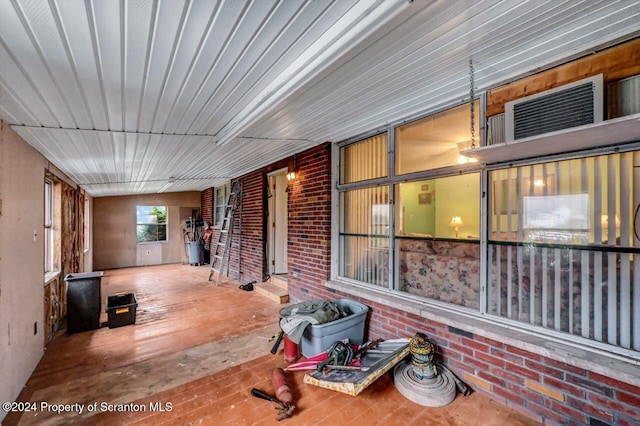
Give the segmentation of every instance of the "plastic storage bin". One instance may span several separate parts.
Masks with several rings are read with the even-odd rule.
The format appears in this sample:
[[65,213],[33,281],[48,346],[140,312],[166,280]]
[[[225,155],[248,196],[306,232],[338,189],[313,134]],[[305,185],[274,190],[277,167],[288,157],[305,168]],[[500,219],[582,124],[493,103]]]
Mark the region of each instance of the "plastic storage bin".
[[119,327],[135,323],[136,319],[137,301],[134,293],[125,293],[121,294],[117,294],[113,296],[108,296],[106,306],[106,310],[108,317],[108,327],[111,328]]
[[101,279],[103,272],[99,271],[97,272],[75,273],[66,275],[65,279],[67,294],[67,334],[97,329],[100,325],[101,301]]
[[333,321],[327,323],[308,326],[304,331],[300,346],[301,352],[307,358],[318,354],[329,349],[331,345],[337,341],[345,339],[349,339],[350,343],[358,344],[362,344],[364,340],[365,323],[368,307],[358,302],[346,299],[340,299],[332,301],[341,308],[352,313],[346,317]]

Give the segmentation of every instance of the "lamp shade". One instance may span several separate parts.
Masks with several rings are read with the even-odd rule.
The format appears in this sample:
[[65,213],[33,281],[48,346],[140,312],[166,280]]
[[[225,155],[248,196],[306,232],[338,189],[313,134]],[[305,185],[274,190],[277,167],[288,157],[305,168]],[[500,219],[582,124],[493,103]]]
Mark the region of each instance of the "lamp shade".
[[464,225],[460,216],[454,216],[451,221],[450,224],[451,227],[460,227]]

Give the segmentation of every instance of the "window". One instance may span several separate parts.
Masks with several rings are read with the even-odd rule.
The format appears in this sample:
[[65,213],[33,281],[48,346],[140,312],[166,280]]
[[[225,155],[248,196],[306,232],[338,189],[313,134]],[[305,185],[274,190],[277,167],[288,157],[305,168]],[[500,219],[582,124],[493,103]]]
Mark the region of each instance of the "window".
[[44,224],[45,256],[45,273],[55,271],[54,239],[55,241],[54,234],[54,185],[52,181],[47,180],[44,185],[45,193],[45,211]]
[[[480,306],[480,173],[477,166],[460,160],[460,151],[471,145],[469,104],[466,104],[393,129],[395,137],[390,147],[387,133],[340,146],[340,183],[339,188],[340,212],[338,274],[344,278],[379,287],[479,310]],[[388,170],[390,160],[394,161],[396,172],[391,175]],[[391,159],[389,152],[397,154]]]
[[635,169],[640,165],[640,152],[627,152],[494,170],[489,173],[490,202],[489,206],[488,313],[545,328],[640,351],[640,260],[638,249],[638,211],[633,208],[640,204],[638,173]]
[[230,184],[226,184],[215,188],[215,213],[214,220],[215,226],[221,226],[225,213],[226,206],[230,190]]
[[341,162],[344,166],[341,170],[341,176],[340,181],[344,184],[362,181],[377,178],[386,177],[388,173],[387,158],[388,142],[387,133],[374,136],[367,139],[344,146],[340,150]]
[[398,260],[397,278],[398,282],[397,289],[414,295],[467,307],[478,310],[480,306],[480,252],[479,248],[480,214],[480,173],[476,172],[409,182],[403,182],[396,185],[396,256]]
[[137,243],[156,242],[167,241],[167,210],[166,206],[137,206],[136,211],[137,235]]
[[[461,150],[470,148],[472,144],[470,130],[470,109],[469,104],[464,104],[404,125],[395,129],[395,162],[396,174],[404,174],[456,165],[470,160],[460,155]],[[475,124],[475,129],[479,129],[479,114],[475,114],[474,118]],[[474,109],[479,112],[479,101],[475,101]]]

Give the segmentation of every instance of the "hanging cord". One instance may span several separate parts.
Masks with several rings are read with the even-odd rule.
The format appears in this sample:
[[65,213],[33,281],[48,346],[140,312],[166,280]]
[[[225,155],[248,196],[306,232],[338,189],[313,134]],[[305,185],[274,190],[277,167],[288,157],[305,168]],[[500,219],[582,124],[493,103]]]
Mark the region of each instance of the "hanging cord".
[[473,64],[472,59],[470,59],[469,62],[470,91],[470,121],[471,143],[471,149],[475,148],[476,141],[475,132],[475,101],[474,103],[475,95],[474,67]]

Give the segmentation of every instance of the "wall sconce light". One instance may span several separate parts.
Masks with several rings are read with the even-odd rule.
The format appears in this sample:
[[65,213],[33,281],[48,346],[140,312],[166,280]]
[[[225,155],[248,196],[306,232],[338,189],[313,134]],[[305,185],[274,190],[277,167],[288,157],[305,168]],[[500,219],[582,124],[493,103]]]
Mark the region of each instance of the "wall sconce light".
[[451,221],[449,226],[455,228],[455,234],[456,238],[458,238],[458,234],[459,228],[463,226],[464,225],[460,216],[454,216]]
[[289,165],[287,174],[286,176],[288,181],[292,181],[296,178],[297,166],[297,161],[296,154],[294,154],[293,164],[293,168]]

